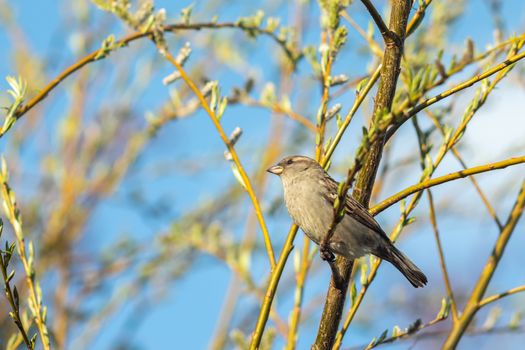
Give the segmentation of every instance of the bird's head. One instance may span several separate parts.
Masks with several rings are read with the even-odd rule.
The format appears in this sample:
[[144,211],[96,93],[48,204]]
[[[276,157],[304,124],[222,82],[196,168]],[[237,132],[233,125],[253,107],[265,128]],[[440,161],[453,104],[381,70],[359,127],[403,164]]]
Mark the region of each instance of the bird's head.
[[277,175],[281,177],[294,177],[298,175],[302,175],[309,170],[313,170],[322,169],[318,163],[314,160],[308,157],[295,155],[297,156],[290,156],[283,159],[275,165],[267,169],[267,171],[273,174]]

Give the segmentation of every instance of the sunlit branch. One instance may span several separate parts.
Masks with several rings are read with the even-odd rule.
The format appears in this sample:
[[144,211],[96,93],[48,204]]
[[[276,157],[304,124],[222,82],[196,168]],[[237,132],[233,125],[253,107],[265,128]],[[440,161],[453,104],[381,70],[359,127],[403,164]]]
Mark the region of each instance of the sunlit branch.
[[496,170],[505,168],[513,165],[520,164],[525,162],[525,156],[520,157],[514,157],[501,161],[467,169],[452,173],[439,177],[421,182],[395,194],[370,209],[370,211],[374,216],[387,208],[412,194],[431,187],[444,183],[476,174]]
[[269,233],[258,201],[250,181],[246,173],[234,148],[231,144],[218,119],[201,92],[186,73],[182,67],[172,55],[167,51],[161,48],[158,49],[166,59],[177,68],[182,78],[199,99],[203,107],[209,116],[217,130],[222,140],[230,153],[242,179],[254,207],[256,215],[262,231],[265,245],[272,270],[275,268],[276,264],[272,245]]

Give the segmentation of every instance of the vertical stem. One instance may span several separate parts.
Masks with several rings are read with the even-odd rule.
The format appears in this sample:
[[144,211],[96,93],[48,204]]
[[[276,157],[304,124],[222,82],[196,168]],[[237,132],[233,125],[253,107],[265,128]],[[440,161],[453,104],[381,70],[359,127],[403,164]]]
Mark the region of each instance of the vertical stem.
[[228,137],[225,133],[216,115],[212,110],[206,101],[205,97],[186,73],[182,67],[170,53],[163,49],[159,48],[159,52],[173,65],[175,66],[184,81],[195,94],[202,106],[209,116],[225,145],[230,153],[245,186],[245,188],[253,204],[256,216],[259,222],[262,232],[271,268],[273,270],[276,265],[274,253],[269,233],[259,203],[252,185],[247,175],[233,146],[230,142]]
[[258,349],[260,344],[266,323],[267,322],[271,307],[281,275],[289,255],[293,247],[293,243],[298,227],[293,224],[287,236],[287,238],[276,266],[272,271],[271,277],[264,299],[256,324],[250,345],[250,350],[254,350]]
[[30,254],[26,251],[26,246],[24,234],[22,230],[22,225],[18,215],[19,212],[16,206],[16,199],[7,182],[7,169],[2,169],[0,176],[0,191],[3,199],[5,212],[13,228],[17,242],[17,251],[25,272],[25,278],[28,288],[28,296],[27,300],[42,342],[42,348],[45,350],[50,350],[51,346],[48,329],[46,323],[46,308],[42,301],[41,292],[34,268],[33,263],[34,256],[33,255],[31,241],[29,246]]
[[[407,22],[411,5],[411,0],[393,0],[389,29],[399,40],[395,40],[391,37],[386,42],[386,47],[381,70],[380,83],[375,101],[373,125],[384,110],[390,111],[395,92],[397,80],[399,73]],[[343,280],[338,289],[331,280],[317,336],[313,349],[319,350],[332,348],[341,318],[348,287],[349,279],[353,264],[353,260],[338,257],[337,265],[339,270],[339,275]],[[369,201],[382,152],[384,137],[379,137],[371,146],[364,162],[363,167],[356,180],[356,184],[353,195],[355,199],[367,206]]]
[[[447,295],[449,299],[452,317],[454,323],[458,322],[458,316],[457,305],[454,296],[446,264],[437,222],[433,196],[430,188],[426,189],[429,205],[429,217],[432,227],[437,247],[439,259]],[[425,172],[425,157],[429,154],[430,150],[427,137],[420,127],[416,116],[412,120],[417,136],[419,148],[421,170]]]
[[301,260],[298,271],[296,273],[296,278],[297,284],[295,289],[294,302],[294,306],[290,314],[289,331],[285,350],[293,350],[296,348],[297,338],[297,334],[300,321],[302,308],[301,308],[304,295],[304,289],[306,278],[309,268],[311,265],[311,260],[309,252],[310,250],[310,239],[305,239],[301,256]]
[[[14,289],[11,288],[9,277],[9,273],[7,272],[8,264],[7,260],[11,259],[12,250],[7,249],[6,252],[0,252],[0,270],[3,278],[4,284],[4,289],[5,295],[11,307],[12,312],[11,310],[10,314],[15,324],[19,330],[21,336],[26,346],[30,350],[32,350],[34,347],[30,340],[21,318],[19,306],[16,300]],[[0,237],[3,230],[3,223],[0,218]],[[3,258],[5,253],[6,259]]]
[[429,214],[435,238],[438,251],[439,258],[446,291],[450,302],[452,318],[454,323],[458,322],[458,314],[456,302],[454,297],[449,275],[447,269],[443,250],[435,213],[434,201],[431,190],[428,188],[427,193],[429,204]]
[[454,324],[441,349],[447,350],[456,348],[461,338],[480,307],[480,303],[485,293],[487,287],[504,252],[504,250],[517,224],[523,213],[525,206],[525,181],[523,181],[518,197],[509,217],[494,246],[492,253],[488,259],[478,280],[467,302],[467,304],[458,322]]

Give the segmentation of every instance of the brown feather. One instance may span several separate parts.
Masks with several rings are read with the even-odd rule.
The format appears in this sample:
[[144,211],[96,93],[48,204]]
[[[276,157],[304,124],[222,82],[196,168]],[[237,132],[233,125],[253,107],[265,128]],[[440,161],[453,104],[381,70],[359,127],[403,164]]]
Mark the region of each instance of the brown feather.
[[[352,217],[358,221],[365,226],[374,231],[383,235],[386,235],[378,223],[365,207],[357,201],[348,193],[346,197],[345,209],[345,213]],[[327,187],[329,188],[329,195],[324,197],[333,207],[337,195],[339,183],[334,180],[328,176],[325,177]]]

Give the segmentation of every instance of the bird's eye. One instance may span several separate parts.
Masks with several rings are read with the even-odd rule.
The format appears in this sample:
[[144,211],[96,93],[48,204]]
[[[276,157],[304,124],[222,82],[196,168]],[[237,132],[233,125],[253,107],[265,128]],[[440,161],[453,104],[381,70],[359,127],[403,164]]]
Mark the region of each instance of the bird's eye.
[[294,160],[290,159],[287,161],[287,165],[289,165],[293,163],[293,161]]

